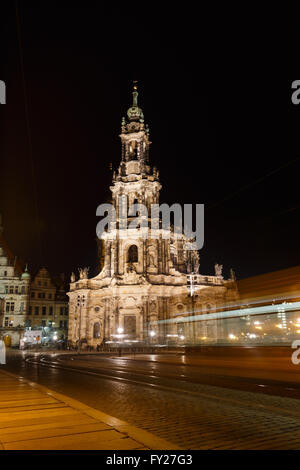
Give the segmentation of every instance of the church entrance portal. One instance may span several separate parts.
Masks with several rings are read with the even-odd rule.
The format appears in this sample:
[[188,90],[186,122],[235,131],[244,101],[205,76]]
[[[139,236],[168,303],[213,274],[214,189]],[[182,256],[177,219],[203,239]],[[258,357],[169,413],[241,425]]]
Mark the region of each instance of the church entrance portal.
[[130,339],[135,339],[136,337],[136,316],[134,315],[125,315],[124,320],[124,332],[127,338]]

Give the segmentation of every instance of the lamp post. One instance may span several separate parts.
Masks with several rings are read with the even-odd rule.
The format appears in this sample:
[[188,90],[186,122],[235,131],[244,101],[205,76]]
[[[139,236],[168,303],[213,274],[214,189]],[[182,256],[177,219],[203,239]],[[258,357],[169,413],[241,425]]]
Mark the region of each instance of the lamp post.
[[[196,284],[197,284],[197,278],[195,273],[191,273],[187,278],[188,283],[187,284],[187,288],[188,292],[191,297],[192,317],[194,317],[194,294],[195,292],[198,288]],[[192,322],[193,341],[195,344],[195,338],[196,334],[195,327],[195,322],[193,319]]]
[[85,295],[83,294],[78,294],[77,299],[77,307],[79,307],[79,318],[78,337],[78,348],[77,353],[80,354],[81,342],[81,310],[82,308],[85,304]]

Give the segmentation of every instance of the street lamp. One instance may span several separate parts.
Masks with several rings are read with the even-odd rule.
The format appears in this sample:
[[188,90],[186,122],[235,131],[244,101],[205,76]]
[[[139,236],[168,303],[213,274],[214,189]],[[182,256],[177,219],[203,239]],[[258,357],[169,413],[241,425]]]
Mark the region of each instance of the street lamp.
[[81,294],[83,295],[78,294],[77,299],[77,307],[79,307],[79,322],[78,341],[78,354],[80,354],[81,342],[81,310],[84,305],[85,305],[85,301],[86,299],[84,294]]
[[[187,289],[189,294],[191,298],[192,316],[193,318],[194,316],[194,292],[198,290],[197,283],[197,275],[193,272],[187,276]],[[195,327],[196,327],[194,319],[192,321],[193,341],[195,344],[195,338],[196,334]]]

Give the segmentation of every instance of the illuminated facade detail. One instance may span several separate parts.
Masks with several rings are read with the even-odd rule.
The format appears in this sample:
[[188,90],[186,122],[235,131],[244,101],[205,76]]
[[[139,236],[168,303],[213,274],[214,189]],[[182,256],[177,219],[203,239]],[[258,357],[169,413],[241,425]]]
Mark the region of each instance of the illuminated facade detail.
[[[193,311],[201,309],[206,312],[205,306],[209,304],[213,312],[218,304],[223,304],[236,293],[234,282],[224,280],[219,270],[216,276],[204,276],[199,274],[199,252],[186,249],[187,240],[184,235],[171,232],[169,238],[165,238],[159,220],[156,229],[150,233],[152,204],[159,204],[159,195],[161,187],[158,170],[149,164],[150,134],[149,127],[145,125],[143,112],[138,105],[138,93],[135,85],[133,93],[133,103],[127,113],[128,120],[123,117],[121,127],[121,160],[118,171],[114,172],[111,189],[113,205],[116,211],[116,224],[113,231],[107,231],[103,237],[104,258],[102,270],[96,277],[75,280],[72,275],[69,296],[69,313],[70,317],[69,340],[74,344],[81,338],[89,345],[94,347],[104,342],[125,341],[142,341],[152,343],[164,343],[167,336],[183,341],[193,341],[198,334],[191,323],[184,325],[179,321]],[[128,207],[134,204],[142,204],[148,209],[148,221],[139,228],[130,230],[124,230],[124,214],[120,214],[120,200],[125,201]],[[76,301],[78,294],[84,294],[87,300],[79,313]],[[191,296],[188,291],[188,279],[193,275],[194,290]],[[171,318],[178,318],[179,323],[167,325],[159,322]],[[126,227],[132,220],[130,213],[126,218]],[[204,337],[202,330],[199,334]]]

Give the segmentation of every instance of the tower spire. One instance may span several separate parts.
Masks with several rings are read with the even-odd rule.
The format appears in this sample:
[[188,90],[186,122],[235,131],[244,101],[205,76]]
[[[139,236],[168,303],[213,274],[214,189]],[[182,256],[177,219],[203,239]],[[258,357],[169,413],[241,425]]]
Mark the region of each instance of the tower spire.
[[133,99],[132,106],[128,109],[127,114],[128,118],[122,117],[121,128],[122,155],[118,175],[114,174],[113,181],[126,181],[130,176],[130,181],[133,182],[133,174],[135,179],[145,178],[151,175],[155,181],[158,181],[158,172],[154,171],[151,174],[151,168],[149,164],[149,156],[150,138],[148,126],[144,124],[144,117],[142,109],[138,105],[138,83],[135,79],[132,83],[132,93]]
[[130,121],[135,121],[144,122],[144,117],[142,109],[138,107],[138,85],[137,87],[138,81],[134,79],[133,84],[133,92],[132,90],[133,99],[132,106],[128,109],[127,114],[128,117]]
[[133,82],[133,93],[132,91],[133,99],[133,105],[131,106],[135,107],[138,107],[138,88],[137,86],[138,82],[139,81],[135,80]]

